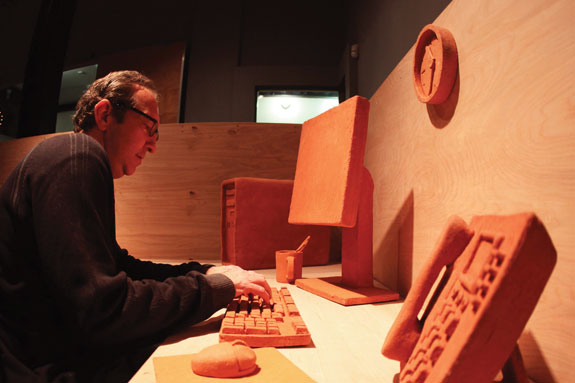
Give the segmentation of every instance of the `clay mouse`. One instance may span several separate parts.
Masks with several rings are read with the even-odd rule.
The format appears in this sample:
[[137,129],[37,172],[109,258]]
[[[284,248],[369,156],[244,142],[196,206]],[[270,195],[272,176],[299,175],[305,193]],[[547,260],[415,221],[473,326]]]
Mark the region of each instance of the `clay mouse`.
[[200,351],[199,353],[192,356],[191,363],[192,369],[195,374],[205,376],[222,378],[239,377],[251,374],[256,368],[256,354],[243,340],[236,340],[232,342],[225,342],[209,346]]

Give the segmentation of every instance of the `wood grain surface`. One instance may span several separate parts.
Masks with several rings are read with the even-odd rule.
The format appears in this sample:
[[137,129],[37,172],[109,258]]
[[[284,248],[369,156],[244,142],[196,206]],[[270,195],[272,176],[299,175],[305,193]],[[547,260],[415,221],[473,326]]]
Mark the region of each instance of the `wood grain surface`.
[[[264,275],[272,287],[287,287],[291,294],[302,317],[312,336],[312,343],[304,347],[284,347],[276,349],[317,383],[359,382],[363,383],[380,382],[391,383],[399,370],[399,362],[388,359],[381,355],[381,347],[386,334],[401,308],[400,301],[346,307],[313,294],[289,284],[278,283],[275,279],[275,269],[257,270]],[[205,347],[218,342],[218,334],[225,310],[223,308],[206,321],[191,327],[185,328],[167,339],[163,343],[150,357],[130,381],[134,383],[157,383],[153,360],[158,357],[196,353]],[[316,278],[342,275],[339,263],[325,266],[303,267],[303,278]]]
[[381,282],[405,294],[431,252],[443,226],[451,214],[461,215],[468,223],[473,215],[515,213],[532,210],[544,222],[558,252],[558,262],[541,299],[520,340],[529,375],[537,382],[575,382],[575,358],[570,350],[575,342],[575,308],[573,275],[575,270],[575,69],[575,2],[567,0],[521,2],[512,0],[472,2],[453,0],[433,24],[449,28],[455,38],[459,55],[459,74],[450,98],[440,106],[428,106],[417,101],[412,81],[413,47],[372,97],[365,163],[375,181],[374,210],[374,273]]
[[[185,124],[164,124],[160,126],[160,137],[156,154],[148,155],[134,175],[115,180],[117,240],[121,246],[128,249],[131,254],[139,258],[181,262],[197,258],[215,260],[220,260],[220,187],[223,180],[236,177],[253,177],[273,179],[294,179],[301,125],[295,124],[214,123]],[[0,186],[27,152],[39,143],[56,134],[51,134],[9,141],[0,143]]]
[[252,177],[276,179],[293,179],[294,175],[301,126],[288,124],[224,123],[196,123],[161,125],[157,153],[148,157],[133,176],[121,178],[115,181],[116,191],[117,233],[118,242],[139,258],[183,261],[194,258],[220,260],[220,187],[223,180],[235,177]]

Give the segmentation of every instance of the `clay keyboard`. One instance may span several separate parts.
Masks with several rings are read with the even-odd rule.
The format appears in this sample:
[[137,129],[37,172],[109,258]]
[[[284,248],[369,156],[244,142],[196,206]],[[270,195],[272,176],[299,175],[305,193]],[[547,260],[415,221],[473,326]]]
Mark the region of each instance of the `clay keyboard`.
[[265,304],[261,298],[257,297],[249,298],[244,296],[236,298],[228,305],[220,330],[219,341],[232,341],[238,339],[245,341],[250,347],[280,347],[308,345],[311,341],[311,336],[300,314],[288,289],[284,287],[279,290],[272,287],[272,298],[273,304]]

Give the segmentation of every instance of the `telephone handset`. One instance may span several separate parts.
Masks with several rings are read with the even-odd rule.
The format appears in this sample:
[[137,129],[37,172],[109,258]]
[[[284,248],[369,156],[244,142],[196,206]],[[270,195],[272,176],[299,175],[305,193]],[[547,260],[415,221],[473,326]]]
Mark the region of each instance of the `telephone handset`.
[[[381,353],[391,359],[400,361],[401,371],[399,375],[399,383],[417,382],[468,383],[490,382],[503,367],[504,382],[527,382],[516,342],[535,306],[556,262],[556,252],[544,226],[532,212],[508,216],[476,216],[468,226],[464,220],[456,216],[450,217],[433,251],[407,296],[400,312],[388,334]],[[445,271],[420,319],[417,319],[431,289],[444,267]]]
[[426,261],[422,268],[422,273],[413,284],[400,312],[388,334],[381,353],[391,359],[397,360],[403,363],[407,361],[421,334],[423,323],[418,319],[418,315],[433,285],[445,265],[449,268],[466,247],[473,235],[473,231],[468,227],[464,220],[457,216],[450,217],[432,254]]

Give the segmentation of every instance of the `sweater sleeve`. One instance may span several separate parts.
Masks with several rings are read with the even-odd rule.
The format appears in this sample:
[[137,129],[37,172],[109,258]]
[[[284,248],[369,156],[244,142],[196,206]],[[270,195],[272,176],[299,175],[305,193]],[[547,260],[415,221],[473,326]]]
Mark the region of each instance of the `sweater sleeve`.
[[130,255],[127,250],[118,248],[117,251],[117,261],[120,269],[126,272],[129,277],[133,279],[152,279],[162,281],[170,277],[184,275],[192,271],[196,271],[205,274],[209,268],[214,265],[208,264],[202,264],[193,261],[177,265],[163,264],[147,261],[137,259]]
[[[70,154],[51,161],[45,171],[36,173],[27,180],[33,187],[31,196],[40,266],[47,286],[52,296],[56,296],[62,318],[85,344],[108,345],[119,344],[153,337],[182,323],[200,322],[231,301],[235,293],[234,286],[230,279],[220,274],[206,275],[193,267],[184,275],[153,279],[134,279],[121,269],[127,261],[117,260],[117,245],[115,237],[115,224],[113,183],[107,159],[101,148],[96,142],[85,142],[92,138],[70,136]],[[32,156],[30,166],[47,166],[36,163]]]

